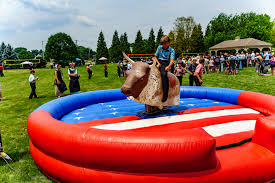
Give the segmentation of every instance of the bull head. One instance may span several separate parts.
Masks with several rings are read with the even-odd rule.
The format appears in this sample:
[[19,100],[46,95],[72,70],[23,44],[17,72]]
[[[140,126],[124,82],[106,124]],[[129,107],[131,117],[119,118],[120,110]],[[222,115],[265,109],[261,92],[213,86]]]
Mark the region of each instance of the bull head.
[[142,91],[143,89],[146,85],[147,84],[150,71],[151,68],[150,67],[147,63],[139,62],[135,62],[128,57],[125,53],[123,53],[124,57],[130,62],[132,63],[132,69],[127,71],[126,74],[126,80],[121,89],[121,91],[123,94],[132,96],[135,98],[137,98]]

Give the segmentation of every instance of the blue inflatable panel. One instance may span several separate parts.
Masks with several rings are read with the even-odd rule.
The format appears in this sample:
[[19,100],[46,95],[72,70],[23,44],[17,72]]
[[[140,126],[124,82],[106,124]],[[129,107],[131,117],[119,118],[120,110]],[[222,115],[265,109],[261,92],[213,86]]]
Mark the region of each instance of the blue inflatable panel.
[[232,105],[225,102],[221,102],[209,99],[187,98],[180,98],[180,105],[178,106],[166,107],[170,111],[155,115],[140,115],[144,110],[144,104],[141,104],[134,101],[125,99],[108,102],[89,105],[79,109],[77,109],[63,116],[60,120],[64,122],[71,123],[71,124],[99,119],[103,119],[110,118],[126,116],[138,116],[144,119],[148,118],[177,115],[177,112],[189,109],[215,106]]
[[204,99],[211,99],[223,102],[225,102],[233,104],[238,104],[238,98],[239,94],[244,90],[230,89],[225,88],[209,87],[201,87],[187,86],[183,86],[185,87],[181,87],[181,97],[188,98],[192,97]]
[[121,93],[119,89],[113,89],[109,90],[101,90],[82,93],[68,96],[53,100],[41,106],[34,111],[41,110],[48,111],[55,119],[59,119],[64,115],[74,110],[81,108],[88,105],[102,102],[106,102],[124,99],[128,97],[127,96]]

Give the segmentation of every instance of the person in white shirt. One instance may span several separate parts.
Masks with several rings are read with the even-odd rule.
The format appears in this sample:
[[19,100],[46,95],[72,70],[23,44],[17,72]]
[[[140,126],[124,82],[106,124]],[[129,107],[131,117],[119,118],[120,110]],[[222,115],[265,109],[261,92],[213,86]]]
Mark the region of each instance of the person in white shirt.
[[38,81],[39,79],[37,76],[35,79],[35,71],[33,70],[30,71],[29,81],[31,88],[31,92],[29,98],[30,99],[32,99],[33,95],[36,99],[37,98],[36,91],[36,84],[35,84],[37,79]]

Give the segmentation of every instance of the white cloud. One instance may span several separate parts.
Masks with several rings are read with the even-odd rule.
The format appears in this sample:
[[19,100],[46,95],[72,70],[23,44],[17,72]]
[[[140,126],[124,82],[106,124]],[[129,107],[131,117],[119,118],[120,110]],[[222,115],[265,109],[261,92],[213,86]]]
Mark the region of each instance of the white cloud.
[[82,24],[89,26],[95,26],[96,24],[96,22],[95,21],[91,19],[86,16],[78,15],[80,16],[76,16],[77,21]]

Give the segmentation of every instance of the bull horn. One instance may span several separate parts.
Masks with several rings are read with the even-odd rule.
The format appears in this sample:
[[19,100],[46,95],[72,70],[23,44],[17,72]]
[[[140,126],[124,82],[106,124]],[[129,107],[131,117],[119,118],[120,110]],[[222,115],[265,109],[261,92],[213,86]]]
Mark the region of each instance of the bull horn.
[[127,56],[123,51],[122,53],[124,57],[125,58],[132,64],[135,62]]

